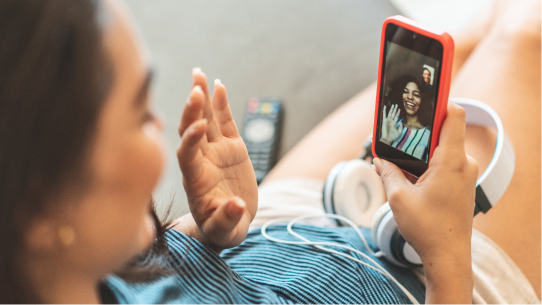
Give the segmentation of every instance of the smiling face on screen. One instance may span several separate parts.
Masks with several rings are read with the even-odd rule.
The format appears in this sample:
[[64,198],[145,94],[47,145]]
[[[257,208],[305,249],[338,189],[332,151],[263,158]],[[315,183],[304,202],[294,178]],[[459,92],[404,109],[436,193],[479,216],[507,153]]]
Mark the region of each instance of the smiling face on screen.
[[431,79],[431,72],[426,68],[425,70],[424,68],[423,75],[423,79],[426,85],[430,85]]
[[415,116],[418,112],[421,104],[421,94],[417,84],[413,82],[408,82],[403,91],[403,105],[407,115],[411,116]]

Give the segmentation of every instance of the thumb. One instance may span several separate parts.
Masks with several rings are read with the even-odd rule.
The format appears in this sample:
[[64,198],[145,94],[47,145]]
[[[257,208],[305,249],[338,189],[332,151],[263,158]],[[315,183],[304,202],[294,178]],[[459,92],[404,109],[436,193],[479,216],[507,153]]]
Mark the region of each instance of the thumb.
[[211,217],[211,222],[212,224],[209,229],[213,231],[217,231],[221,233],[231,232],[236,226],[243,214],[246,204],[241,198],[237,197],[231,197],[227,201],[217,208]]
[[395,165],[387,161],[378,158],[374,158],[373,161],[376,171],[380,176],[384,185],[385,190],[389,200],[390,200],[393,194],[398,194],[400,189],[408,189],[412,187],[412,183],[408,180],[400,169]]
[[203,226],[203,231],[212,242],[220,246],[227,246],[232,239],[236,239],[236,234],[241,233],[236,230],[239,223],[242,219],[246,206],[245,202],[240,197],[233,197],[228,199],[215,210],[208,221],[205,222]]

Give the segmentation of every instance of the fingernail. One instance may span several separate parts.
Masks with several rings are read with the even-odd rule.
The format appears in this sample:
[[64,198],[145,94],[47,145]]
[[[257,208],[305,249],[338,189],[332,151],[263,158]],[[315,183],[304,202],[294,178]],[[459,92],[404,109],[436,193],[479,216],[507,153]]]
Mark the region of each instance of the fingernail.
[[221,84],[221,80],[219,79],[215,79],[214,81],[214,85],[220,85]]
[[244,201],[245,200],[239,199],[241,198],[236,198],[235,200],[238,207],[241,207],[239,208],[244,209],[246,205]]
[[207,123],[207,120],[205,119],[201,119],[197,121],[190,126],[191,132],[195,132],[201,128],[204,128]]
[[232,199],[228,204],[229,205],[227,209],[229,215],[233,217],[237,216],[243,212],[245,206],[244,201],[233,198]]
[[193,91],[202,92],[203,92],[201,86],[197,85],[193,87]]
[[380,173],[380,168],[381,168],[383,164],[382,160],[381,160],[378,158],[374,158],[373,161],[373,163],[375,166],[377,173]]
[[192,74],[195,75],[193,74],[198,74],[202,72],[201,68],[199,67],[194,67],[192,70]]

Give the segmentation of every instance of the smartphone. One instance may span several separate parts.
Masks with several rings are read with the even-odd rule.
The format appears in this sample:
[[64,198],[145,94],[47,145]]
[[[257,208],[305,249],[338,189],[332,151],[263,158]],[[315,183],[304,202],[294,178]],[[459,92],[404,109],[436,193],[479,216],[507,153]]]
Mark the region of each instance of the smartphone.
[[453,59],[454,44],[451,36],[445,32],[433,29],[401,16],[394,16],[385,20],[382,30],[374,127],[373,132],[372,151],[374,156],[394,163],[406,173],[419,177],[426,171],[434,151],[438,144],[441,126],[446,115]]

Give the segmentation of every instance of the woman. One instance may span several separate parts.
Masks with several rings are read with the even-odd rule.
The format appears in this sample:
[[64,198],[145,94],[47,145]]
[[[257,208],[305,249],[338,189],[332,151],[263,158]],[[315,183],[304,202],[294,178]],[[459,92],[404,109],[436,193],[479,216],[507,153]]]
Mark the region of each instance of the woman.
[[431,71],[426,67],[424,67],[422,77],[424,84],[425,87],[429,89],[432,89],[431,78]]
[[424,88],[417,78],[412,76],[404,76],[393,82],[390,98],[391,105],[388,114],[384,105],[383,112],[381,141],[426,162],[428,159],[429,149],[431,114],[432,106],[429,100],[431,97],[424,93]]
[[[242,242],[255,215],[258,199],[255,179],[246,150],[231,116],[224,86],[216,80],[214,96],[210,96],[205,75],[198,68],[194,72],[194,85],[182,116],[179,132],[182,136],[178,156],[191,213],[176,221],[165,237],[150,210],[149,198],[162,169],[161,123],[153,114],[148,95],[151,74],[144,46],[133,32],[125,10],[118,1],[0,1],[0,127],[0,218],[0,302],[91,303],[115,301],[140,303],[195,302],[282,303],[292,301],[344,302],[358,300],[369,302],[408,302],[404,295],[384,278],[356,265],[349,265],[332,255],[324,255],[310,247],[285,248],[263,240],[253,231],[241,246],[222,253],[238,273],[216,254]],[[476,164],[464,151],[464,121],[461,110],[451,104],[443,128],[440,149],[428,170],[424,183],[410,184],[395,166],[377,159],[374,164],[382,177],[401,232],[422,257],[427,281],[425,290],[410,271],[382,264],[420,300],[431,302],[471,302],[473,284],[470,243]],[[354,150],[344,149],[347,155],[328,154],[328,146],[341,137],[346,145],[359,137],[348,134],[354,131],[369,134],[368,129],[352,129],[352,124],[360,121],[357,116],[343,129],[335,129],[334,138],[318,151],[311,147],[311,135],[280,163],[267,180],[268,189],[281,178],[290,177],[288,170],[295,169],[295,175],[322,179],[338,160],[352,158]],[[301,228],[306,233],[351,244],[348,231],[308,226]],[[509,253],[530,280],[537,278],[523,266],[533,267],[536,256],[528,253],[518,257]],[[501,236],[498,244],[508,252],[519,238],[523,246],[536,246],[536,241],[523,236],[507,239]],[[533,220],[532,200],[524,196],[526,204],[512,206],[521,220]],[[363,106],[355,114],[370,115],[374,96],[370,104],[366,98],[352,100],[346,107]],[[293,162],[307,148],[320,163]],[[528,179],[532,165],[518,162],[518,167]],[[505,122],[515,125],[515,117],[504,117]],[[517,231],[516,223],[508,223],[507,230]],[[264,259],[273,260],[270,265],[256,265]],[[344,123],[331,117],[325,124]],[[520,152],[529,158],[535,149]],[[284,269],[287,257],[294,268]],[[518,146],[527,143],[520,135]],[[319,289],[316,295],[309,294],[314,287]],[[496,237],[490,228],[485,234]],[[271,250],[275,256],[264,258]],[[345,108],[337,112],[343,117]],[[520,214],[527,207],[530,213]],[[505,211],[510,204],[502,203]]]

